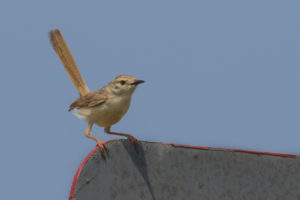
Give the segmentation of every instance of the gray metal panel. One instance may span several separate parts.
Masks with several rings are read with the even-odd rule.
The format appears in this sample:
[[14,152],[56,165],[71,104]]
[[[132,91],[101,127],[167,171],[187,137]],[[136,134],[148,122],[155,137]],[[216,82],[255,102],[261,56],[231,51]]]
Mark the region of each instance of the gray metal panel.
[[109,153],[106,160],[102,158],[99,150],[95,151],[88,159],[79,174],[71,197],[75,200],[171,200],[186,200],[184,199],[206,200],[300,200],[300,160],[298,156],[293,158],[277,156],[239,152],[216,150],[205,150],[193,148],[175,147],[169,144],[140,142],[140,148],[138,154],[134,149],[130,143],[126,140],[116,140],[108,143]]

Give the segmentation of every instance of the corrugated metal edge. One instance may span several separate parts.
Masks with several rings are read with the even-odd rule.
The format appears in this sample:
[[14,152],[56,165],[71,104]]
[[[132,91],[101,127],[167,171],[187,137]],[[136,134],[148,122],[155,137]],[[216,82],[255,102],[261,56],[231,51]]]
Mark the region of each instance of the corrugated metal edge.
[[[258,154],[276,156],[292,158],[296,158],[298,156],[291,154],[273,153],[269,152],[255,151],[245,150],[237,149],[217,148],[200,146],[196,146],[180,144],[170,143],[161,143],[162,144],[173,145],[171,146],[177,147],[190,148],[206,150],[221,151],[226,151],[241,152],[245,153]],[[75,175],[73,180],[69,197],[69,200],[73,200],[73,198],[77,181],[78,178],[81,171],[89,158],[99,147],[97,146],[88,154],[80,165]],[[118,140],[120,139],[113,139],[105,142],[103,143],[105,144],[109,143],[109,142]],[[144,141],[142,142],[153,143],[158,143],[160,142],[154,142]]]

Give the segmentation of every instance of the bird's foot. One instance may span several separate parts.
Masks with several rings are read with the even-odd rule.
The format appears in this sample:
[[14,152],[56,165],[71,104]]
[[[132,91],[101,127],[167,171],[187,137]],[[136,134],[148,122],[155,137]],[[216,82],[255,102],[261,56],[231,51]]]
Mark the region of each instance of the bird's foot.
[[97,140],[97,143],[99,148],[101,152],[102,157],[105,159],[106,159],[105,152],[107,153],[109,151],[105,144],[100,140]]
[[132,144],[133,144],[136,151],[138,151],[139,143],[138,145],[138,140],[134,137],[130,135],[129,135],[127,136],[126,136],[128,140],[130,140]]

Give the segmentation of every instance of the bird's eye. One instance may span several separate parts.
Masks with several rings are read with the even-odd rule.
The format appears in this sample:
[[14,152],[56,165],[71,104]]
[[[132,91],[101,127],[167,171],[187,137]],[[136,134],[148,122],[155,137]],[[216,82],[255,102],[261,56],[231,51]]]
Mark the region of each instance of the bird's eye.
[[121,80],[120,83],[122,85],[124,85],[126,82],[123,80]]

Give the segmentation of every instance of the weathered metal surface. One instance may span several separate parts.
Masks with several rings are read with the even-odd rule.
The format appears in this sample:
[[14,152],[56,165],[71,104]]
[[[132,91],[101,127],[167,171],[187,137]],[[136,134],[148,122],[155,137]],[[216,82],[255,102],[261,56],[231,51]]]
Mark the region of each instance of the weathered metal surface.
[[106,143],[110,151],[105,161],[99,151],[95,149],[86,159],[83,163],[75,176],[69,199],[78,200],[186,200],[294,200],[300,200],[300,158],[290,155],[281,156],[249,153],[215,149],[211,149],[192,148],[159,143],[140,142],[139,152],[137,153],[131,144],[126,140],[116,140]]

